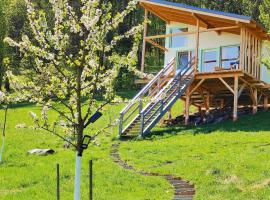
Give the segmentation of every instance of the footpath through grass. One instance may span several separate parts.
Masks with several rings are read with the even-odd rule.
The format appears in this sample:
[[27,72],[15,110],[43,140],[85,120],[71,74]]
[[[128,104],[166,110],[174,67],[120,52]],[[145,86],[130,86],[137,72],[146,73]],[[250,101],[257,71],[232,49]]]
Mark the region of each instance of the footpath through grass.
[[142,141],[132,141],[121,144],[120,156],[136,168],[151,172],[155,172],[179,176],[194,183],[196,188],[196,195],[195,199],[202,200],[263,200],[270,199],[270,112],[263,112],[253,116],[243,116],[238,122],[234,123],[230,121],[220,124],[189,128],[178,127],[172,128],[157,128],[153,134],[157,135]]

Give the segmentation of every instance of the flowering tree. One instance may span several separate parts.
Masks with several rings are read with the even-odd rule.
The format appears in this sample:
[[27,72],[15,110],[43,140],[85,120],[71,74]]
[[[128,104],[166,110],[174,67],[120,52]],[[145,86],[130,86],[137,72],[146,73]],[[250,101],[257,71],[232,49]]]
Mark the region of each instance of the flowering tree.
[[[124,20],[127,15],[135,9],[137,1],[131,0],[122,12],[114,13],[110,2],[102,0],[81,0],[77,1],[59,0],[49,0],[50,6],[50,10],[45,11],[35,8],[34,4],[29,0],[25,0],[27,7],[27,14],[31,29],[33,35],[24,35],[21,41],[17,42],[10,38],[4,40],[11,46],[19,48],[25,60],[31,63],[30,67],[25,68],[20,74],[15,74],[11,71],[7,72],[12,87],[21,98],[43,105],[42,113],[40,117],[33,113],[32,116],[39,127],[59,136],[64,140],[69,141],[65,135],[60,135],[57,131],[59,127],[64,129],[65,133],[70,135],[75,134],[75,143],[71,143],[77,148],[76,164],[75,191],[74,199],[79,199],[79,187],[80,167],[82,152],[82,142],[86,126],[89,118],[95,111],[100,109],[114,98],[114,91],[113,84],[118,74],[120,69],[125,67],[136,74],[141,75],[136,69],[137,53],[140,37],[143,26],[139,25],[121,34],[117,31],[119,26]],[[133,41],[129,52],[122,53],[118,51],[117,47],[124,38]],[[47,114],[49,109],[56,111],[60,116],[57,120],[49,120]],[[95,99],[102,96],[104,100],[102,104]],[[59,104],[63,105],[64,109],[59,108]]]

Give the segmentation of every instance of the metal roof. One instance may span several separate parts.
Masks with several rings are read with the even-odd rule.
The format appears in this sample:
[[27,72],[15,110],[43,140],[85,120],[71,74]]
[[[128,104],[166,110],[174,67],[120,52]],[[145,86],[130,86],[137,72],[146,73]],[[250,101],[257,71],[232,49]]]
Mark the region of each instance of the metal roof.
[[251,21],[252,19],[252,17],[248,16],[235,14],[231,13],[218,11],[216,10],[212,10],[204,8],[201,8],[184,4],[180,3],[171,2],[162,0],[141,0],[141,2],[150,3],[159,4],[165,6],[171,6],[177,8],[184,9],[192,11],[202,12],[206,14],[209,13],[216,15],[217,15],[234,18],[242,20]]

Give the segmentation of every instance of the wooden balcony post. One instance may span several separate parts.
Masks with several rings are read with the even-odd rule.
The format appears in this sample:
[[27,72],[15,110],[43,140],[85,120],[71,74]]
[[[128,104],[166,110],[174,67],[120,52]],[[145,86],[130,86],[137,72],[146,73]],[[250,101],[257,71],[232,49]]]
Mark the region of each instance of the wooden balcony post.
[[238,117],[238,88],[239,78],[240,77],[236,76],[234,78],[234,99],[233,114],[233,121],[237,121]]
[[146,43],[147,30],[148,26],[147,27],[148,17],[148,11],[149,10],[145,9],[144,22],[145,23],[144,26],[143,40],[142,49],[141,65],[141,72],[144,72],[145,60]]
[[199,67],[199,43],[200,31],[200,27],[199,23],[200,25],[198,18],[197,20],[197,25],[196,40],[196,44],[195,57],[196,61],[195,59],[195,72],[197,72]]
[[244,69],[244,49],[245,35],[244,36],[245,31],[242,27],[241,29],[241,33],[240,38],[241,38],[240,43],[240,55],[239,59],[240,57],[239,65],[239,69]]

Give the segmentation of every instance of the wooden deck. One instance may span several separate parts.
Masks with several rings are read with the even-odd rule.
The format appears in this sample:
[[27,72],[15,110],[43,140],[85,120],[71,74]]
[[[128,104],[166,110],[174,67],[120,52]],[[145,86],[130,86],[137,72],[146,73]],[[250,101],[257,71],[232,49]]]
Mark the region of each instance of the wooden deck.
[[[270,92],[270,85],[262,81],[251,75],[243,70],[236,69],[238,70],[225,70],[210,72],[197,72],[192,83],[185,93],[181,98],[185,103],[185,107],[186,123],[188,123],[189,113],[189,109],[190,105],[197,106],[199,110],[220,109],[227,107],[231,107],[234,111],[233,118],[236,121],[238,117],[237,112],[238,107],[244,106],[248,106],[253,107],[253,112],[255,115],[258,106],[262,106],[267,110],[269,106]],[[145,84],[151,80],[146,79],[136,80],[136,83]],[[169,81],[170,78],[167,77]]]
[[[207,110],[213,108],[234,107],[234,120],[237,120],[237,108],[240,106],[249,106],[253,107],[253,112],[256,113],[258,105],[264,106],[265,109],[267,109],[269,105],[270,91],[270,85],[256,78],[242,70],[225,70],[223,71],[219,71],[203,73],[197,73],[190,87],[182,98],[186,102],[186,106],[185,110],[189,110],[189,107],[191,104],[198,107],[199,109],[203,109]],[[187,112],[186,115],[190,115]]]

